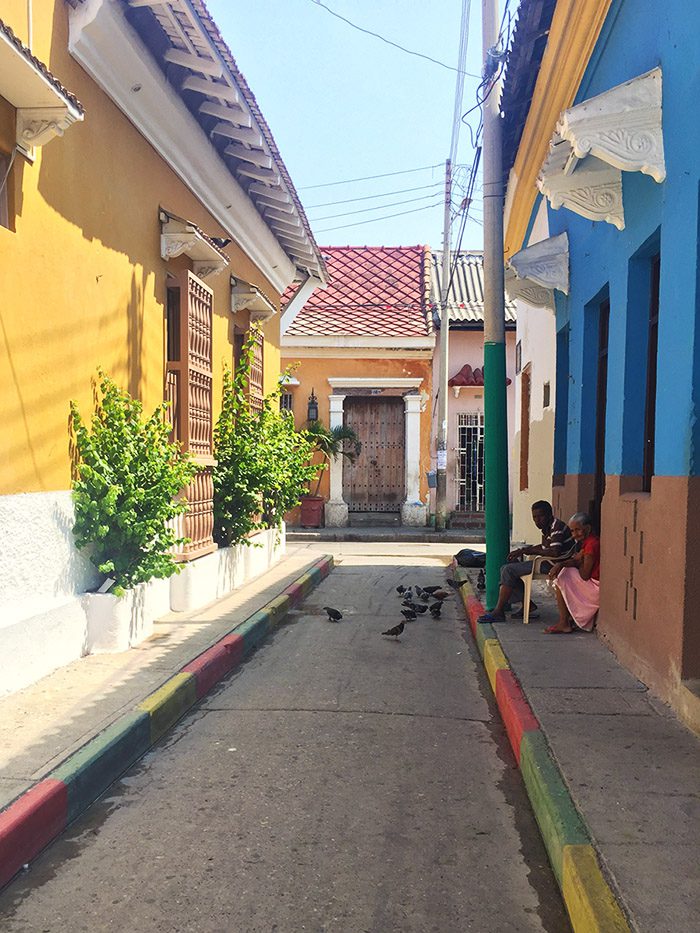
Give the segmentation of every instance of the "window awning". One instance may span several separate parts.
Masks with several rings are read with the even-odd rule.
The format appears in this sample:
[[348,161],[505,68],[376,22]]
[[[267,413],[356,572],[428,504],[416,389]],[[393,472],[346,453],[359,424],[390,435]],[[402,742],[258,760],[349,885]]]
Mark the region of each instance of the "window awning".
[[16,132],[17,145],[26,150],[46,143],[56,136],[61,136],[72,123],[82,121],[84,117],[84,110],[77,98],[64,88],[48,69],[14,34],[0,19],[0,96],[6,99],[17,111]]
[[277,309],[274,304],[259,287],[231,276],[231,309],[232,313],[242,310],[248,310],[252,320],[263,321],[275,314]]
[[521,250],[510,258],[506,271],[506,288],[511,299],[519,298],[536,307],[554,308],[554,288],[568,295],[569,285],[569,260],[568,237],[566,232],[556,236],[545,239]]
[[161,257],[166,261],[184,254],[192,260],[192,270],[198,277],[203,279],[219,273],[229,265],[230,260],[222,250],[195,224],[161,211],[160,215],[161,227]]
[[577,105],[563,112],[551,141],[550,150],[538,179],[538,187],[555,209],[563,206],[591,220],[605,220],[620,229],[624,228],[621,171],[638,171],[651,176],[658,184],[666,178],[662,126],[662,73],[660,67],[648,72]]

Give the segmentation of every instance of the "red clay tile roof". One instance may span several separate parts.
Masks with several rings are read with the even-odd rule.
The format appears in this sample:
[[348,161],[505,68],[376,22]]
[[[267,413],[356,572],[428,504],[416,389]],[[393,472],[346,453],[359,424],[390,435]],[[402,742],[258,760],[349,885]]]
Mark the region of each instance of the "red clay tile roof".
[[[428,336],[430,332],[426,317],[426,299],[429,286],[430,255],[427,247],[372,247],[334,246],[321,249],[329,275],[329,287],[314,292],[287,332],[288,336]],[[287,290],[282,298],[282,308],[289,301],[298,285]]]

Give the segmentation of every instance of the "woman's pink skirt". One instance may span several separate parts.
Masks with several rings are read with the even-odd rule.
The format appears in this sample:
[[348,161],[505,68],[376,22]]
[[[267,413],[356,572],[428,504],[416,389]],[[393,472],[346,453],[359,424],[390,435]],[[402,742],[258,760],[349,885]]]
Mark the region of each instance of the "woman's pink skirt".
[[586,631],[592,630],[599,607],[599,581],[593,579],[583,580],[578,569],[574,567],[564,567],[556,577],[555,584],[561,592],[570,614],[577,626]]

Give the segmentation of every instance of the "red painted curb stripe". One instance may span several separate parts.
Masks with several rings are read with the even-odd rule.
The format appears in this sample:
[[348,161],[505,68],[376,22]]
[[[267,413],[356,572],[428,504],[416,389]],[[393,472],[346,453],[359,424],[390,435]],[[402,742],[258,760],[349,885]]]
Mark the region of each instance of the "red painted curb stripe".
[[476,638],[476,630],[477,620],[486,612],[480,600],[474,596],[468,596],[466,600],[466,608],[468,615],[472,633]]
[[304,596],[304,589],[303,585],[297,582],[292,584],[284,590],[284,594],[288,596],[292,604],[296,605],[301,602]]
[[496,701],[518,764],[520,766],[520,752],[523,733],[540,730],[540,725],[523,693],[522,688],[511,670],[497,670],[496,675]]
[[64,829],[67,823],[68,801],[68,789],[62,781],[48,778],[33,787],[0,814],[0,888],[8,883],[14,875]]
[[229,634],[181,669],[182,671],[194,674],[197,686],[197,699],[201,698],[220,680],[233,669],[239,665],[242,660],[244,651],[244,641],[240,634]]

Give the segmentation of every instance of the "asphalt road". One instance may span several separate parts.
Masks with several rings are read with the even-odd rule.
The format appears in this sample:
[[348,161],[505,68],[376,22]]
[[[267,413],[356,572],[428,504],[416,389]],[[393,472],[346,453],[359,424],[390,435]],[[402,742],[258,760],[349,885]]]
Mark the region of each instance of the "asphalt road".
[[[345,546],[342,562],[286,624],[240,670],[208,698],[60,838],[0,898],[0,930],[69,933],[103,931],[238,933],[439,933],[531,931],[566,932],[569,926],[516,766],[465,629],[463,613],[451,597],[439,623],[425,617],[408,625],[399,642],[382,637],[379,631],[401,620],[395,587],[402,582],[441,583],[445,562],[433,546],[412,545],[409,555],[391,556],[392,546]],[[331,605],[345,613],[342,623],[328,623],[322,606]]]

